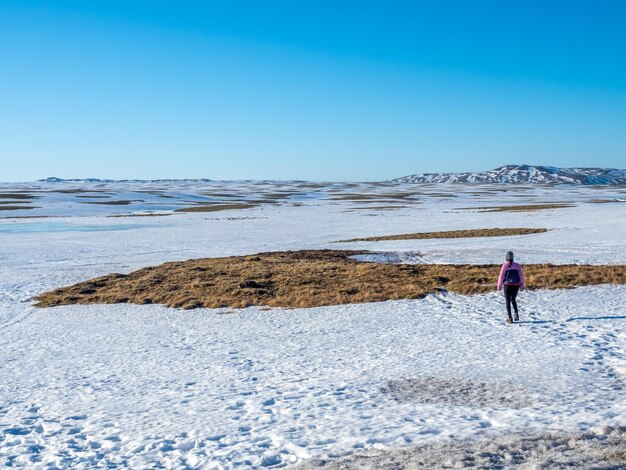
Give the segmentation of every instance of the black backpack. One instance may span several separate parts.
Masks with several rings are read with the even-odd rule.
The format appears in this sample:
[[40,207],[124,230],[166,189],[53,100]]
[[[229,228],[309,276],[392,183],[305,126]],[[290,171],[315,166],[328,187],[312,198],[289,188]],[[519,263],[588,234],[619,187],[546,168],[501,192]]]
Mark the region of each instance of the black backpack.
[[503,284],[520,284],[520,277],[519,272],[517,268],[511,268],[506,271],[504,280]]

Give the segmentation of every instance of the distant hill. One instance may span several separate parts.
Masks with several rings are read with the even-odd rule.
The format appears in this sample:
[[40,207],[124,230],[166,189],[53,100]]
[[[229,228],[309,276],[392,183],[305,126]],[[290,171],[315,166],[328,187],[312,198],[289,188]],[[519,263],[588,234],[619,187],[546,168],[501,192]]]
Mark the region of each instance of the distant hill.
[[94,178],[74,179],[66,179],[55,177],[48,177],[48,178],[37,180],[38,182],[53,183],[125,183],[147,183],[182,182],[209,182],[214,181],[209,179],[152,179],[148,180],[138,179],[122,179],[118,180]]
[[626,170],[620,169],[590,168],[560,168],[545,166],[515,165],[507,165],[489,171],[457,173],[428,173],[411,175],[391,180],[402,183],[464,183],[487,184],[497,183],[510,184],[566,184],[589,185],[621,185],[626,184]]
[[[590,168],[561,168],[546,166],[516,165],[507,165],[492,170],[476,172],[450,173],[427,173],[411,175],[391,180],[398,183],[458,183],[491,184],[498,183],[507,184],[565,184],[588,185],[626,185],[626,169]],[[95,178],[77,179],[66,179],[54,177],[51,177],[37,181],[49,183],[186,183],[205,183],[215,181],[208,179],[164,179],[144,180],[132,179],[116,180]],[[295,183],[305,181],[289,181]]]

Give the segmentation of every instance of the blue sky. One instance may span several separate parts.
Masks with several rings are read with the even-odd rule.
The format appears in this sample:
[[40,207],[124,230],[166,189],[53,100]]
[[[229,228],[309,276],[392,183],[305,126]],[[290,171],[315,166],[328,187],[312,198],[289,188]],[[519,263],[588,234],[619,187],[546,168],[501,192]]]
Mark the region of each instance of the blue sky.
[[626,1],[542,1],[333,2],[139,1],[24,1],[2,0],[0,12],[0,181],[26,181],[46,177],[269,179],[379,180],[421,172],[481,170],[511,163],[581,166],[626,167]]

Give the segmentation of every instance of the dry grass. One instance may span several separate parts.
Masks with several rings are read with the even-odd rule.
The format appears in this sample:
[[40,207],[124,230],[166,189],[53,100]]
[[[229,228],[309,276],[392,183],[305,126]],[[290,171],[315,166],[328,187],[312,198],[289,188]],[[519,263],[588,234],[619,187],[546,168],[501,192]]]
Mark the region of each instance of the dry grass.
[[[404,470],[426,469],[434,470],[468,468],[481,469],[502,469],[513,470],[546,469],[622,470],[626,468],[626,427],[610,426],[600,426],[586,432],[577,434],[526,430],[522,433],[491,433],[479,438],[466,440],[460,439],[443,440],[427,444],[412,445],[404,447],[380,449],[369,449],[341,457],[321,460],[306,460],[292,468],[296,470],[379,470],[383,469]],[[515,393],[509,393],[508,398],[516,398]]]
[[158,196],[163,196],[163,194],[164,190],[158,189],[134,189],[133,192],[135,193],[148,194]]
[[37,207],[29,206],[24,206],[4,205],[0,205],[0,211],[4,211],[23,210],[27,210],[34,209]]
[[116,206],[121,205],[129,205],[133,202],[143,202],[145,201],[138,200],[134,201],[128,200],[114,200],[112,201],[83,201],[79,202],[82,204],[101,205],[112,205]]
[[[289,252],[275,252],[246,256],[200,259],[169,263],[141,269],[128,274],[112,274],[42,294],[35,298],[38,307],[74,304],[109,303],[161,304],[176,308],[268,306],[275,307],[306,307],[403,299],[420,298],[444,288],[462,294],[476,294],[493,290],[500,265],[413,265],[366,263],[348,258],[364,252],[336,250],[306,250]],[[553,289],[607,283],[626,284],[626,266],[529,265],[524,268],[529,288]]]
[[385,205],[381,206],[377,206],[357,207],[353,207],[346,210],[346,212],[358,211],[367,210],[380,211],[407,208],[410,206],[403,205]]
[[333,195],[331,200],[354,201],[368,201],[373,200],[377,201],[402,200],[408,199],[421,194],[416,192],[391,192],[389,193],[371,193],[367,194],[357,193],[350,193]]
[[372,237],[358,238],[339,241],[334,243],[344,243],[350,242],[373,241],[403,240],[422,239],[440,239],[463,238],[486,237],[495,237],[543,233],[548,230],[544,228],[492,228],[488,229],[472,229],[448,231],[430,232],[425,232],[393,235]]
[[228,221],[243,220],[268,219],[270,218],[268,217],[264,217],[252,216],[250,217],[246,216],[238,217],[230,216],[232,217],[207,217],[203,219],[206,220],[218,220],[222,221],[226,220]]
[[56,193],[67,194],[71,194],[92,193],[105,193],[112,194],[108,192],[103,190],[87,189],[81,189],[75,188],[77,189],[60,189],[50,190],[50,192]]
[[[379,199],[364,199],[362,200],[356,200],[348,201],[354,204],[364,205],[362,207],[364,208],[373,207],[368,204],[385,205],[394,204],[411,205],[415,205],[422,204],[422,201],[413,200]],[[337,203],[335,199],[331,199],[328,201],[332,201],[335,203]]]
[[626,202],[626,201],[619,199],[595,199],[588,201],[591,203],[615,203]]
[[279,204],[280,200],[276,199],[240,199],[242,200],[238,200],[228,201],[228,203],[237,204],[260,205],[275,204]]
[[311,189],[322,189],[327,187],[328,185],[324,183],[301,183],[297,185],[298,188]]
[[543,210],[575,207],[575,204],[567,203],[552,203],[550,204],[536,204],[524,205],[502,206],[475,207],[469,208],[461,208],[457,210],[476,210],[482,212],[529,212]]
[[274,192],[264,193],[260,195],[262,198],[269,199],[286,199],[293,196],[300,196],[304,194],[302,192],[294,191],[277,191],[279,192]]
[[26,216],[23,215],[19,216],[8,216],[0,217],[0,219],[35,219],[56,218],[61,216],[48,216],[44,215],[36,216],[38,215],[32,216]]
[[381,199],[376,195],[356,195],[349,194],[347,195],[341,195],[333,196],[329,199],[339,201],[367,201],[375,199]]
[[226,198],[241,197],[244,195],[238,192],[200,192],[199,194],[208,196],[212,197],[221,198],[225,197]]
[[427,194],[424,195],[428,197],[447,198],[455,198],[459,196],[457,195],[452,194],[436,193],[429,193]]
[[380,391],[400,401],[405,401],[422,404],[441,404],[479,408],[519,409],[535,405],[538,397],[529,390],[509,383],[498,382],[497,380],[482,381],[460,377],[449,378],[434,376],[419,376],[415,377],[390,380]]
[[178,209],[174,212],[213,212],[229,210],[238,210],[252,208],[257,206],[259,204],[207,204],[205,205],[201,205],[195,206]]
[[0,193],[0,199],[5,199],[24,200],[28,200],[33,199],[39,197],[30,194],[24,193]]
[[156,217],[169,216],[173,214],[171,213],[146,213],[144,214],[121,214],[109,215],[106,217],[113,218],[119,218],[138,217]]

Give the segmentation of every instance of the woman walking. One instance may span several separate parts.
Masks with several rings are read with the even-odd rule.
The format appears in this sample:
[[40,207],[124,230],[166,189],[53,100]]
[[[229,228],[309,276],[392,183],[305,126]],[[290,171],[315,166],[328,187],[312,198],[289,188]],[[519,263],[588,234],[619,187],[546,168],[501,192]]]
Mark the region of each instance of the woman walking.
[[[518,307],[517,305],[516,298],[519,290],[525,290],[525,284],[523,272],[521,267],[518,263],[514,262],[514,254],[510,250],[506,255],[506,262],[502,265],[498,281],[498,290],[504,289],[504,294],[506,301],[506,307],[508,316],[507,323],[513,323],[513,321],[519,321]],[[515,315],[514,320],[511,314],[511,305],[512,303]]]

